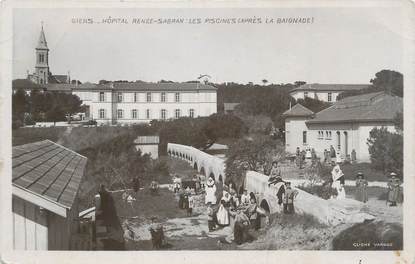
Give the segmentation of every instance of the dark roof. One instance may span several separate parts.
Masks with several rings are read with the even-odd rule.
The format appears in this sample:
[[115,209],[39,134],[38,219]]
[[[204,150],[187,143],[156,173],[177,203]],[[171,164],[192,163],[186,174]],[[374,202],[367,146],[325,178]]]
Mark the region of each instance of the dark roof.
[[48,140],[12,147],[12,184],[57,203],[67,208],[71,208],[73,204],[79,188],[87,161],[87,158],[79,154],[60,145]]
[[234,111],[236,106],[237,106],[241,103],[224,103],[224,109],[225,113],[227,111]]
[[335,91],[339,92],[351,90],[360,90],[366,88],[370,86],[370,84],[324,84],[314,83],[312,84],[305,84],[290,90],[290,93],[296,91]]
[[65,84],[69,83],[69,76],[67,75],[51,75],[50,77],[49,75],[48,82],[51,83],[61,83]]
[[292,107],[292,108],[285,111],[282,115],[286,117],[304,117],[311,116],[315,113],[314,112],[298,103],[297,104]]
[[16,79],[12,81],[12,88],[13,90],[20,89],[31,89],[29,90],[36,89],[43,89],[44,87],[35,83],[28,79]]
[[134,82],[123,83],[119,82],[103,84],[80,84],[72,89],[79,90],[112,90],[129,91],[127,90],[134,91],[150,91],[152,90],[157,91],[164,90],[179,91],[183,91],[190,90],[188,91],[197,90],[218,90],[214,86],[198,83],[156,83]]
[[45,85],[47,91],[66,92],[71,92],[73,88],[74,90],[75,84],[61,83],[49,83]]
[[332,106],[316,113],[315,118],[306,122],[307,124],[322,123],[353,122],[371,122],[375,121],[388,122],[392,121],[398,112],[403,112],[403,100],[399,97],[386,94],[383,92],[379,92],[375,93],[365,94],[362,95],[347,97],[337,102]]

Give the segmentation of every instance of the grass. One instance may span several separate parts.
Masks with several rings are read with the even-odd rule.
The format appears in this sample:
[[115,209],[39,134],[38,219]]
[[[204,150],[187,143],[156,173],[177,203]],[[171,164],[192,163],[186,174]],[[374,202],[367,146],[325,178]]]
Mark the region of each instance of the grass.
[[370,181],[386,181],[388,180],[387,175],[385,175],[382,171],[376,170],[372,168],[370,163],[357,163],[355,164],[349,164],[341,165],[342,170],[345,175],[346,180],[355,180],[358,172],[362,172],[367,180]]
[[62,135],[66,128],[64,127],[47,127],[45,128],[20,128],[12,131],[12,145],[15,146],[44,140],[48,139],[56,143]]

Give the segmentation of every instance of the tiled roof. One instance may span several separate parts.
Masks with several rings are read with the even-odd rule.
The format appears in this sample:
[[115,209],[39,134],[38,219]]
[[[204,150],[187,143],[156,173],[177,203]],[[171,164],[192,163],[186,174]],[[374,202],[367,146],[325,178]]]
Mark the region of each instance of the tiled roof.
[[52,75],[50,76],[49,77],[48,82],[51,83],[61,83],[65,84],[69,83],[69,76],[67,75]]
[[403,112],[403,100],[399,97],[386,94],[383,92],[376,92],[378,93],[373,93],[349,97],[347,97],[337,102],[332,106],[316,113],[315,118],[306,122],[307,124],[322,123],[353,122],[370,122],[377,121],[388,122],[392,121],[398,112]]
[[282,115],[286,117],[302,117],[311,116],[315,113],[314,112],[298,103],[297,104],[292,107],[292,108],[285,111]]
[[81,84],[72,89],[79,90],[93,90],[91,89],[100,90],[108,90],[133,91],[148,91],[155,90],[153,91],[168,90],[174,91],[199,90],[218,90],[214,86],[198,83],[156,83],[134,82],[123,83],[119,82],[112,83],[104,84],[89,84],[87,85]]
[[12,184],[36,194],[46,199],[51,200],[67,208],[71,208],[75,200],[83,175],[85,167],[87,162],[87,158],[79,154],[60,145],[48,140],[12,147]]
[[12,81],[12,88],[13,90],[18,89],[43,89],[44,87],[35,83],[28,79],[16,79]]
[[75,85],[76,84],[60,83],[49,83],[45,85],[47,86],[46,87],[47,91],[67,92],[70,92],[74,89]]
[[314,83],[312,84],[305,84],[298,87],[292,89],[290,92],[291,93],[295,91],[334,91],[339,92],[351,90],[360,90],[366,88],[370,86],[370,84],[322,84]]

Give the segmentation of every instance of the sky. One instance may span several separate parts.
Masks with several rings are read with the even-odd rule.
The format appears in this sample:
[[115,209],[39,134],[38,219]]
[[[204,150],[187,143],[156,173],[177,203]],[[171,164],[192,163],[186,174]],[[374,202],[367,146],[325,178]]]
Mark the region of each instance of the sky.
[[[294,8],[196,9],[18,9],[14,11],[13,30],[13,78],[25,78],[28,70],[33,73],[35,62],[35,48],[39,37],[42,20],[49,49],[49,66],[53,74],[66,74],[69,70],[72,79],[77,79],[83,82],[97,82],[102,79],[109,80],[140,80],[152,82],[161,80],[184,81],[194,80],[201,74],[209,74],[212,82],[260,83],[264,78],[270,83],[292,83],[300,80],[309,83],[368,83],[375,73],[383,69],[389,69],[402,72],[402,25],[400,9],[388,8]],[[193,18],[201,18],[202,24],[131,24],[133,18],[184,18],[186,22]],[[204,23],[206,18],[261,18],[261,24],[212,24]],[[288,18],[290,17],[312,18],[313,23],[303,24],[289,24],[265,23],[265,18]],[[130,24],[113,23],[108,24],[101,21],[110,16],[114,18],[126,18]],[[72,23],[73,18],[90,18],[99,23],[89,24]]]

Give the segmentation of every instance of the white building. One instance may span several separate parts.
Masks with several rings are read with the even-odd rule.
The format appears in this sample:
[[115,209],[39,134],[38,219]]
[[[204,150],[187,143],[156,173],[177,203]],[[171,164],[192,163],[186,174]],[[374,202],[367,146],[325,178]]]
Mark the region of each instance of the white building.
[[163,120],[184,117],[191,117],[208,116],[217,112],[217,89],[209,85],[198,83],[146,83],[142,82],[126,83],[116,83],[106,84],[83,84],[72,87],[72,93],[78,96],[87,107],[87,117],[94,119],[99,123],[106,123],[110,124],[121,123],[132,123],[149,122],[154,119]]
[[348,158],[354,149],[357,162],[366,162],[370,161],[370,156],[368,150],[367,140],[369,137],[369,132],[374,128],[386,127],[391,132],[395,132],[395,128],[393,120],[398,112],[403,112],[403,103],[402,98],[394,96],[388,95],[382,92],[378,92],[345,98],[335,103],[330,107],[323,110],[315,114],[310,110],[298,104],[288,110],[284,113],[286,129],[286,151],[290,153],[295,153],[297,146],[301,149],[314,148],[319,157],[324,157],[324,150],[329,150],[332,145],[338,154],[340,154],[341,159]]
[[149,154],[152,159],[158,159],[159,155],[159,150],[158,152],[159,144],[159,136],[138,136],[136,140],[134,140],[134,142],[137,152],[138,150],[140,151],[142,155],[147,154]]
[[368,87],[370,84],[321,84],[316,83],[312,84],[305,84],[295,88],[290,91],[290,95],[297,100],[300,99],[304,99],[307,97],[320,100],[321,101],[329,102],[333,102],[337,101],[337,96],[341,93],[346,91],[355,90],[360,90]]

